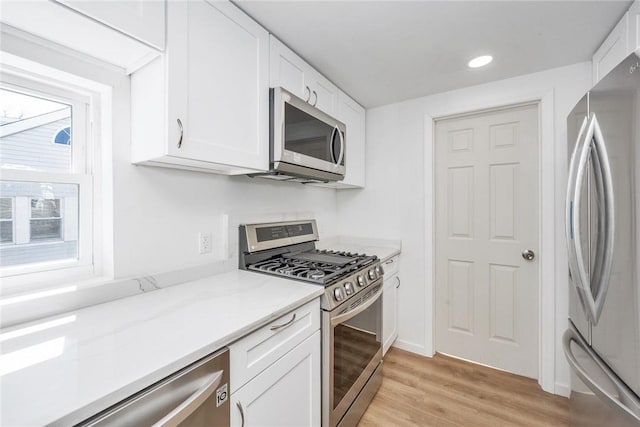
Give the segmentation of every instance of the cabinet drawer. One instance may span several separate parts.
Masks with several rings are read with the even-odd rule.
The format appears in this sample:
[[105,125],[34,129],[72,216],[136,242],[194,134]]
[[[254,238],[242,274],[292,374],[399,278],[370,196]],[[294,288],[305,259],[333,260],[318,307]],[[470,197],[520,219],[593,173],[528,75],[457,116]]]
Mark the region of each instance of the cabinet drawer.
[[399,268],[400,255],[396,255],[382,263],[382,266],[384,270],[384,280],[385,282],[391,278],[395,274],[398,272]]
[[296,346],[302,342],[320,328],[320,311],[319,298],[308,303],[286,314],[230,345],[230,371],[232,380],[230,386],[232,392],[238,389]]
[[321,419],[321,377],[320,330],[315,333],[254,378],[240,389],[231,394],[231,426],[259,427],[264,426],[298,426],[319,427]]

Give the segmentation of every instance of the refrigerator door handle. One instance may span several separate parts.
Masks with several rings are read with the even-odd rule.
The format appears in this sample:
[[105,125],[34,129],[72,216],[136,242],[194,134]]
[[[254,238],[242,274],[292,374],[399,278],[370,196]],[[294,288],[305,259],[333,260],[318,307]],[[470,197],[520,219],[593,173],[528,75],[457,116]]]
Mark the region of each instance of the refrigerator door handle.
[[585,117],[580,129],[570,163],[568,182],[566,208],[566,235],[569,269],[572,283],[576,289],[579,299],[587,317],[591,319],[585,293],[589,291],[589,280],[583,256],[582,243],[580,237],[581,196],[585,173],[591,148],[590,140],[584,137],[588,124],[587,116]]
[[593,113],[587,134],[593,141],[593,150],[595,185],[598,196],[597,200],[601,205],[598,210],[599,227],[603,227],[603,233],[598,238],[593,272],[591,289],[593,293],[594,324],[597,324],[604,306],[609,285],[613,261],[615,232],[615,221],[614,190],[610,164],[605,142],[595,113]]
[[[640,401],[634,394],[610,369],[602,360],[587,344],[571,323],[569,327],[565,332],[563,336],[563,348],[566,358],[574,372],[591,390],[596,395],[614,409],[623,413],[631,420],[636,423],[640,423]],[[614,396],[608,391],[603,388],[592,379],[587,372],[579,363],[572,351],[571,346],[572,341],[576,343],[596,364],[609,379],[617,390],[619,397]]]
[[[603,309],[609,284],[612,266],[615,228],[615,219],[612,178],[608,156],[602,133],[595,114],[593,113],[580,144],[580,148],[575,171],[575,184],[571,183],[573,194],[569,193],[570,203],[570,225],[573,236],[573,245],[569,244],[569,264],[572,280],[577,289],[580,300],[588,318],[596,326]],[[593,274],[590,280],[584,258],[582,242],[579,236],[581,225],[581,218],[582,188],[590,158],[593,162],[596,192],[602,200],[602,205],[598,210],[599,226],[603,228],[602,238],[598,239]]]
[[574,207],[573,202],[573,196],[576,184],[576,173],[577,163],[579,155],[582,150],[583,136],[588,123],[587,117],[585,116],[579,131],[576,143],[570,159],[568,180],[566,198],[566,235],[568,244],[574,240],[575,236],[573,220],[572,216]]

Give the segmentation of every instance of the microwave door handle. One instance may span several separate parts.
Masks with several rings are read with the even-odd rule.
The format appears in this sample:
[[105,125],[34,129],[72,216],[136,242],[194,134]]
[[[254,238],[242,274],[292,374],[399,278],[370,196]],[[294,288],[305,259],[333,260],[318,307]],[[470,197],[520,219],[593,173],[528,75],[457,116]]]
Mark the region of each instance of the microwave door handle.
[[336,163],[337,165],[341,165],[344,155],[345,151],[345,147],[344,138],[343,134],[337,126],[336,127],[336,132],[338,133],[340,140],[340,152],[339,157]]
[[330,138],[330,147],[329,145],[331,161],[335,164],[338,164],[337,159],[336,160],[334,153],[335,137],[337,130],[339,133],[339,130],[337,126],[333,128]]

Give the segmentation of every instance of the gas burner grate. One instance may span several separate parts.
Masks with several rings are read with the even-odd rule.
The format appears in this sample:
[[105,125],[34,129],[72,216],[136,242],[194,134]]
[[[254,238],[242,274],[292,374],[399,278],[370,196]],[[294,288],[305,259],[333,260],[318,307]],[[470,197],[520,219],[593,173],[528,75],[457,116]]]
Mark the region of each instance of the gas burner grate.
[[246,267],[251,270],[296,279],[327,286],[375,261],[377,257],[342,251],[320,250],[311,250],[309,251],[288,253],[251,264]]

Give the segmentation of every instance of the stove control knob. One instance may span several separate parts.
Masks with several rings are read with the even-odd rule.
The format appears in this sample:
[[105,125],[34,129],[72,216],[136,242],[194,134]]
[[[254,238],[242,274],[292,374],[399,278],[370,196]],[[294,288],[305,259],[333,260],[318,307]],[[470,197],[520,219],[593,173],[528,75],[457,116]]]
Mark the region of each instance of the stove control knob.
[[378,276],[382,276],[384,274],[381,266],[376,266],[375,269],[376,273]]
[[346,293],[347,296],[354,294],[355,291],[354,288],[353,284],[351,282],[347,282],[344,286]]
[[374,269],[370,269],[368,272],[369,279],[374,280],[375,280],[377,276],[376,275],[376,271]]
[[364,276],[360,275],[358,275],[357,280],[358,286],[362,287],[365,286],[366,282]]
[[334,299],[339,302],[345,299],[345,293],[343,288],[341,287],[338,287],[333,290],[334,295]]

